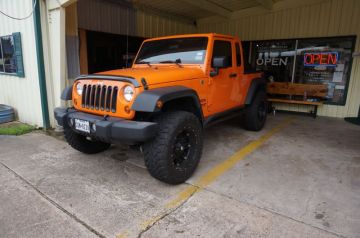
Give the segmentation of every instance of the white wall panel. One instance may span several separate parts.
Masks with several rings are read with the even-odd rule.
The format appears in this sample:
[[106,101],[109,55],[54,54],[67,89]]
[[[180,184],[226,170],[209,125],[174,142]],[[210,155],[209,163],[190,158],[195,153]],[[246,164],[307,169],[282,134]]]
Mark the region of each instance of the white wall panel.
[[[9,35],[15,32],[20,32],[21,34],[23,58],[25,78],[20,78],[16,76],[0,74],[0,104],[7,104],[15,108],[20,121],[35,125],[42,126],[42,117],[38,73],[35,43],[34,24],[33,17],[20,21],[11,19],[0,14],[0,36]],[[21,17],[28,15],[32,10],[32,0],[0,0],[0,9],[12,16]]]

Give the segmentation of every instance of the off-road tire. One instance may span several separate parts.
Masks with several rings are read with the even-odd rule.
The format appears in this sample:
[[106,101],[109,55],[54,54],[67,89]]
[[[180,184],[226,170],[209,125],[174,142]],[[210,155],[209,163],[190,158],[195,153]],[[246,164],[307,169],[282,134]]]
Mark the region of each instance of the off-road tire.
[[[166,112],[155,118],[155,121],[159,123],[159,131],[156,137],[152,140],[145,143],[143,148],[145,164],[150,174],[157,179],[168,184],[179,184],[184,182],[192,175],[196,168],[201,157],[203,144],[202,131],[202,127],[200,121],[194,114],[184,111],[172,111],[170,112]],[[187,141],[190,146],[180,146],[181,150],[179,151],[179,145],[187,145],[183,141]],[[186,154],[181,161],[182,154],[179,157],[179,153],[187,153]],[[189,149],[185,152],[183,148],[187,148]]]
[[259,131],[264,127],[266,120],[268,107],[267,104],[267,99],[266,92],[262,90],[258,91],[253,100],[251,104],[246,107],[245,112],[244,124],[244,128],[251,131]]
[[64,135],[66,140],[71,147],[83,153],[88,154],[93,154],[101,152],[107,150],[110,146],[111,144],[99,141],[92,140],[88,140],[85,136],[77,133],[73,131],[70,127],[66,126],[64,128]]

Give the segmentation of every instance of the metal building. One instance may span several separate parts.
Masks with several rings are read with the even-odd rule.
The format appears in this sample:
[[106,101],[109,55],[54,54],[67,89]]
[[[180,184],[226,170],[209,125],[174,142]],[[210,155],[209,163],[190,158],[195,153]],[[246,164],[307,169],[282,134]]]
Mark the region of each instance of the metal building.
[[[311,39],[321,41],[325,36],[332,42],[340,41],[343,37],[351,37],[353,46],[347,65],[343,71],[345,83],[339,83],[339,78],[334,78],[331,86],[336,98],[333,102],[319,108],[319,115],[335,117],[357,116],[360,102],[360,61],[358,56],[360,49],[359,39],[360,29],[360,0],[306,0],[302,1],[292,0],[222,0],[215,1],[165,0],[148,1],[140,0],[3,0],[0,3],[0,11],[14,17],[23,17],[29,15],[28,19],[16,20],[0,14],[0,36],[4,45],[10,35],[14,45],[9,57],[1,55],[0,63],[0,103],[11,105],[16,109],[19,120],[42,127],[56,126],[52,113],[53,108],[61,105],[60,95],[63,88],[71,83],[77,75],[111,67],[126,67],[143,38],[175,34],[213,32],[238,36],[252,45],[269,40],[273,43],[290,41],[290,45]],[[277,105],[281,109],[300,111],[308,110],[303,106]],[[117,55],[105,55],[113,50],[121,52]],[[124,42],[120,44],[111,44],[111,42]],[[126,48],[126,54],[122,51]],[[98,49],[102,49],[100,54]]]

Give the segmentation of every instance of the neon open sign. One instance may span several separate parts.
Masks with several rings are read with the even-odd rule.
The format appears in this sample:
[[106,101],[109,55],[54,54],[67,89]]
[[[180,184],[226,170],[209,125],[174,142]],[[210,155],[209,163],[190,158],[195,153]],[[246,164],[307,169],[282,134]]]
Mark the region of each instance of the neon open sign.
[[337,65],[338,57],[338,52],[320,52],[316,53],[312,52],[313,53],[305,53],[304,56],[304,66],[331,66],[335,67]]

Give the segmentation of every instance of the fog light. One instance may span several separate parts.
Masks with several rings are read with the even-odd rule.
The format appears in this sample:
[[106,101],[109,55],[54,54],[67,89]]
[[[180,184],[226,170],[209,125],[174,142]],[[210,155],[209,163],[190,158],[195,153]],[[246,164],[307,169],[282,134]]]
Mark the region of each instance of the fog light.
[[94,122],[92,125],[92,128],[93,132],[96,132],[96,126]]
[[72,118],[70,118],[69,123],[72,128],[74,125],[74,119]]

